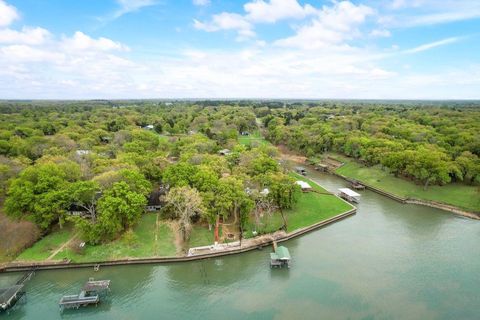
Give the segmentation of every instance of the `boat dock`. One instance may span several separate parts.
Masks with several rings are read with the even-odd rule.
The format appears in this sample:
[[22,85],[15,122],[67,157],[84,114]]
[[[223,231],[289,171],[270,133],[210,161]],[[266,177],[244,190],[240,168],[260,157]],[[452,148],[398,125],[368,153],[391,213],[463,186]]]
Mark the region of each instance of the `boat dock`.
[[76,295],[66,295],[61,298],[59,302],[60,309],[63,311],[65,309],[76,309],[90,305],[94,304],[97,305],[100,301],[101,296],[105,295],[109,290],[110,280],[100,280],[96,281],[91,279],[86,282],[82,289],[80,293]]
[[25,273],[14,285],[4,288],[0,288],[0,311],[6,311],[14,306],[18,301],[24,297],[26,293],[23,289],[27,281],[30,280],[34,273],[34,270],[29,270],[31,271]]
[[287,248],[283,246],[277,246],[276,242],[273,242],[274,253],[270,253],[270,266],[271,268],[276,267],[281,267],[285,266],[290,269],[290,263],[291,257],[288,248]]
[[348,188],[340,188],[339,191],[339,196],[344,199],[350,202],[359,203],[360,201],[360,197],[361,195],[354,191]]

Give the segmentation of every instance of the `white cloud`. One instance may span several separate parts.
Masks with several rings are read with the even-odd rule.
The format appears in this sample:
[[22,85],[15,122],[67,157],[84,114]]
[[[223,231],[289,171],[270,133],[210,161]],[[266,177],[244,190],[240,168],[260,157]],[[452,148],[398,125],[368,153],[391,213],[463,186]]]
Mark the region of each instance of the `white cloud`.
[[389,30],[383,29],[375,29],[370,32],[370,36],[378,38],[386,37],[390,37],[391,36],[391,32]]
[[245,4],[244,9],[247,14],[246,18],[253,22],[273,23],[279,20],[288,18],[299,19],[305,18],[307,16],[316,13],[316,9],[308,4],[302,7],[296,0],[271,0],[267,1],[261,0],[255,0]]
[[401,28],[408,27],[426,26],[480,18],[480,1],[466,0],[393,0],[389,6],[394,10],[395,15],[390,15],[387,20],[384,16],[382,23],[388,26]]
[[210,5],[211,1],[209,0],[193,0],[193,4],[196,6],[205,6]]
[[12,45],[8,46],[0,47],[0,53],[4,61],[17,62],[58,62],[64,59],[64,55],[60,53],[45,49],[34,48],[30,46],[26,45]]
[[42,44],[52,36],[48,30],[38,27],[35,28],[23,27],[21,31],[10,29],[0,29],[0,43],[7,43],[24,44],[37,45]]
[[315,49],[335,44],[340,44],[347,40],[352,39],[360,35],[357,27],[366,21],[367,17],[374,14],[374,10],[368,6],[362,5],[356,5],[348,1],[336,2],[333,7],[324,6],[316,18],[312,20],[309,24],[305,25],[298,29],[296,35],[275,41],[275,44],[280,46],[297,47],[308,49]]
[[410,54],[426,51],[437,47],[444,46],[450,44],[455,43],[465,38],[463,37],[450,37],[452,38],[448,38],[430,43],[421,45],[417,47],[403,51],[403,53]]
[[194,19],[194,26],[196,29],[203,30],[209,32],[213,32],[221,30],[233,30],[237,31],[240,39],[254,37],[255,35],[252,24],[246,20],[243,16],[238,14],[224,12],[219,14],[213,15],[211,22],[204,23]]
[[19,19],[19,15],[15,7],[8,4],[4,1],[0,0],[0,27],[8,26],[9,25],[14,21],[18,19]]
[[100,21],[105,22],[111,21],[119,18],[126,14],[137,11],[145,7],[152,6],[157,4],[157,0],[116,0],[118,5],[118,9],[106,16],[99,18]]
[[101,37],[97,39],[94,39],[80,31],[76,31],[72,38],[64,38],[62,45],[65,50],[72,51],[92,50],[105,51],[129,51],[128,47],[118,42],[113,41],[107,38]]

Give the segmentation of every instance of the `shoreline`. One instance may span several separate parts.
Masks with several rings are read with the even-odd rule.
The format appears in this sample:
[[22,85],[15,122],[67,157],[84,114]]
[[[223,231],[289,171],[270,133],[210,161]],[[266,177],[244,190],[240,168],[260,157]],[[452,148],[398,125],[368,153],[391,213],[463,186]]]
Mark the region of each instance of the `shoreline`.
[[295,230],[289,233],[281,232],[277,232],[260,236],[256,239],[254,238],[244,240],[247,244],[243,244],[238,247],[234,247],[213,253],[189,256],[170,257],[137,258],[90,262],[73,263],[65,262],[41,263],[11,263],[0,267],[0,273],[17,272],[27,271],[32,269],[39,270],[69,269],[110,266],[148,264],[160,264],[171,263],[188,262],[226,256],[243,253],[268,246],[275,242],[284,242],[298,237],[313,231],[327,226],[356,214],[357,208],[352,205],[352,209],[325,220],[321,221],[309,226]]
[[[348,182],[356,181],[364,185],[367,189],[394,200],[404,204],[413,204],[431,207],[453,213],[457,215],[475,220],[480,220],[480,215],[474,212],[467,211],[452,205],[437,202],[433,201],[410,198],[403,198],[391,193],[367,184],[362,181],[357,179],[353,179],[331,171],[327,171],[328,173],[343,179]],[[305,164],[309,166],[309,164]]]

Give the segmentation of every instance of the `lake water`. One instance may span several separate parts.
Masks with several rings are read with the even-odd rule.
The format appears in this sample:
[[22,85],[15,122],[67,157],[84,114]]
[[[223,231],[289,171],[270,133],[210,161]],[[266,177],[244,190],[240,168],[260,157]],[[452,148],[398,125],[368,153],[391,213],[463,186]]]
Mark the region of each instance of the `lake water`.
[[[269,269],[268,248],[230,257],[178,264],[114,267],[104,267],[98,273],[90,269],[39,271],[27,285],[27,302],[8,315],[0,315],[4,319],[246,319],[480,319],[480,222],[466,219],[435,209],[412,205],[403,205],[369,191],[363,191],[357,215],[294,240],[286,242],[293,259],[292,269]],[[110,301],[93,307],[59,313],[58,302],[62,294],[75,294],[89,277],[112,279]],[[346,184],[341,180],[328,174],[312,173],[320,184],[333,191]],[[20,274],[2,274],[0,278],[0,286],[14,282]]]

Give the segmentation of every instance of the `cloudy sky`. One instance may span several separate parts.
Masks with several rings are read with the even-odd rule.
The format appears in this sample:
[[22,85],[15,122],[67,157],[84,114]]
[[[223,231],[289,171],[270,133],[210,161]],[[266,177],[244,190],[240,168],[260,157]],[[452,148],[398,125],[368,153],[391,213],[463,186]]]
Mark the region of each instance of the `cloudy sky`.
[[480,99],[480,0],[308,0],[81,0],[76,1],[54,0],[0,0],[0,99],[185,98],[275,98]]

